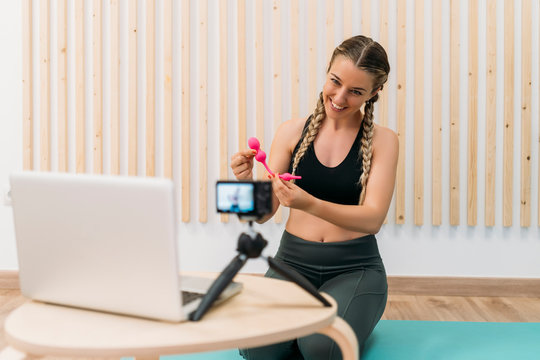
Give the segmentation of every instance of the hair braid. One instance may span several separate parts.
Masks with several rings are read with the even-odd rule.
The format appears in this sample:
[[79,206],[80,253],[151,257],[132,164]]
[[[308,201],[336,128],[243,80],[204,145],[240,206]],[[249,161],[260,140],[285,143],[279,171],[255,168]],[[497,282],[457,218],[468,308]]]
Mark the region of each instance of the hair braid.
[[366,195],[366,187],[371,167],[372,149],[372,141],[374,129],[373,117],[374,103],[378,100],[378,95],[376,95],[365,103],[363,120],[362,124],[363,128],[363,132],[361,142],[361,146],[359,152],[359,158],[362,157],[362,173],[358,182],[361,187],[361,192],[359,200],[359,204],[362,205]]
[[323,96],[321,91],[316,107],[316,108],[313,114],[312,119],[303,138],[299,148],[294,158],[293,163],[292,170],[292,174],[295,175],[298,164],[305,154],[308,148],[314,140],[318,133],[321,125],[326,116],[325,110],[323,102]]

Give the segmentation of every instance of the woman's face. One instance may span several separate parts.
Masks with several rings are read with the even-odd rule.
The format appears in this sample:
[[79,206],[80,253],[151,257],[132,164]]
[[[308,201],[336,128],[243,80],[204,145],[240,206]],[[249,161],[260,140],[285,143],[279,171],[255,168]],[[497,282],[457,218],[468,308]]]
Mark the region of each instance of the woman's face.
[[357,112],[365,102],[375,95],[373,87],[373,82],[372,75],[367,72],[356,67],[350,59],[343,56],[336,56],[327,75],[326,82],[323,88],[323,100],[327,116],[334,118],[340,118],[347,117]]

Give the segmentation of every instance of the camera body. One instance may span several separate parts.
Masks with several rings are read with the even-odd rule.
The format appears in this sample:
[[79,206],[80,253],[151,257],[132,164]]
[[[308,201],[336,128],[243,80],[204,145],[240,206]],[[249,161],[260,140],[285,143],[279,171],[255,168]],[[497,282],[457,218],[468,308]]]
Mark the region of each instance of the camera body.
[[218,181],[216,184],[216,200],[217,212],[222,213],[229,213],[236,214],[241,218],[251,220],[256,220],[261,218],[272,211],[272,186],[270,181]]

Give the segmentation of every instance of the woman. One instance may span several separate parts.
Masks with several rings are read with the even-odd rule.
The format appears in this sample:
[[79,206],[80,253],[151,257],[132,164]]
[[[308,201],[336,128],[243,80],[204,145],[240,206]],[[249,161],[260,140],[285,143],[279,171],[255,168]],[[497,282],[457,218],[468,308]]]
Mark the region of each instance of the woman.
[[[326,81],[314,112],[308,119],[294,119],[282,123],[275,134],[269,157],[270,167],[278,173],[289,172],[303,177],[294,183],[281,180],[276,174],[272,179],[274,201],[273,212],[259,222],[264,222],[271,218],[280,204],[290,208],[290,213],[276,258],[291,266],[307,278],[320,290],[330,294],[338,302],[338,313],[355,331],[361,348],[384,312],[387,298],[387,284],[385,270],[379,253],[375,236],[385,219],[393,193],[398,155],[398,140],[394,131],[373,123],[373,108],[390,70],[386,53],[379,44],[364,36],[356,36],[345,41],[334,50],[327,72]],[[240,350],[245,359],[337,359],[341,357],[339,349],[328,337],[316,334],[292,341],[258,348]],[[249,149],[235,154],[231,160],[231,167],[238,180],[252,180],[254,150]],[[274,271],[268,270],[266,277],[281,278]]]

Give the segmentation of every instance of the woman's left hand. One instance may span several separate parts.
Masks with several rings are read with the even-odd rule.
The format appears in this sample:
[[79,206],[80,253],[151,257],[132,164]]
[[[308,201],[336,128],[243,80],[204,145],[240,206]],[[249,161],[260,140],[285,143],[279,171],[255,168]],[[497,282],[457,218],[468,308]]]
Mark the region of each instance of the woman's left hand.
[[313,197],[305,191],[293,183],[289,181],[285,181],[280,178],[277,173],[272,177],[272,184],[274,193],[277,197],[281,205],[288,207],[302,210],[306,210],[310,205]]

